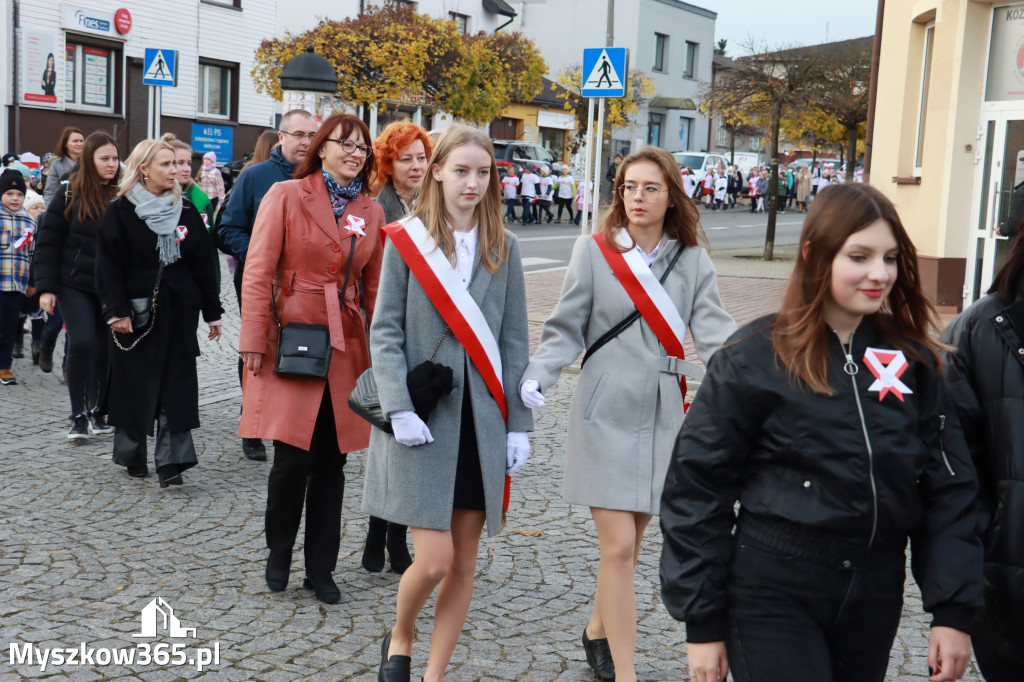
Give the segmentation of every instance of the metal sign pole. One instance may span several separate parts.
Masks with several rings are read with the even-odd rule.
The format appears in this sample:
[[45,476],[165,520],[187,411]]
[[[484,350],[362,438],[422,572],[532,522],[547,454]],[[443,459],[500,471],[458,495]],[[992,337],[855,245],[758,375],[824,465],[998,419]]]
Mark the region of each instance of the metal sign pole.
[[581,181],[583,184],[581,218],[581,234],[585,235],[589,234],[588,227],[588,210],[590,194],[587,182],[591,174],[592,129],[594,114],[594,98],[588,98],[587,130],[584,173]]
[[[606,98],[602,97],[598,99],[597,130],[595,142],[594,167],[594,199],[595,215],[599,214],[600,187],[601,179],[601,166],[603,135],[603,127],[605,103]],[[594,232],[592,223],[591,228],[591,233]]]

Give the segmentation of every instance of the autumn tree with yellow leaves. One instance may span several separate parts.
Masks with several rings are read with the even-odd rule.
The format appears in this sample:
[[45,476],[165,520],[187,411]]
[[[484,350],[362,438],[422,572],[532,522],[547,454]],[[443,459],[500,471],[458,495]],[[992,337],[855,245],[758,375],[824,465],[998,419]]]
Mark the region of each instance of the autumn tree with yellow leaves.
[[358,16],[340,21],[323,20],[314,28],[306,32],[263,41],[256,52],[252,75],[257,91],[282,99],[278,77],[287,62],[311,45],[334,66],[339,83],[336,98],[353,105],[381,105],[386,102],[425,102],[456,118],[478,123],[486,123],[500,116],[501,111],[517,99],[530,100],[543,89],[542,77],[548,68],[533,42],[518,33],[464,35],[455,22],[431,17],[420,13],[411,5],[390,3],[369,8]]
[[[631,69],[627,80],[625,97],[607,99],[605,107],[606,115],[606,124],[605,135],[610,136],[612,127],[632,128],[643,103],[653,97],[656,92],[655,83],[646,73],[637,69]],[[558,75],[556,83],[569,93],[564,106],[566,111],[573,112],[576,118],[576,130],[571,143],[571,153],[576,153],[583,144],[586,136],[588,106],[586,98],[582,97],[582,64],[576,63],[565,68]]]

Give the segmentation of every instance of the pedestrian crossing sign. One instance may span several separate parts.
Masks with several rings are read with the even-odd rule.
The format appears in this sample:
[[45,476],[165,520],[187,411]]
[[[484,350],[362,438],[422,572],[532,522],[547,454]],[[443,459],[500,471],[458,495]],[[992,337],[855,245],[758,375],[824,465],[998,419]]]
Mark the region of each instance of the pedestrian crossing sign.
[[176,86],[176,74],[177,54],[175,50],[155,48],[146,48],[144,57],[143,70],[143,83],[147,85],[162,86]]
[[626,84],[628,76],[628,52],[626,48],[605,47],[584,49],[582,74],[583,78],[581,93],[583,97],[610,97],[617,98],[625,96]]

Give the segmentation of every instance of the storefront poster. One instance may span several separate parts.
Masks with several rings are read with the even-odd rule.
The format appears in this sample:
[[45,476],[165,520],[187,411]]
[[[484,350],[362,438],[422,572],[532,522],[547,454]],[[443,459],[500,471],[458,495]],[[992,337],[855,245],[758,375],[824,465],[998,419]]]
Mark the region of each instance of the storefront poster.
[[83,77],[85,85],[83,99],[83,104],[104,107],[110,106],[110,54],[108,50],[90,47],[84,47],[83,52]]
[[208,124],[191,123],[191,146],[195,154],[204,154],[211,151],[217,155],[218,162],[225,163],[233,160],[233,133],[234,129],[232,126]]
[[59,36],[57,32],[29,27],[22,27],[21,78],[22,101],[26,104],[56,106],[58,102],[57,92],[61,81],[58,44]]
[[988,65],[988,73],[985,97],[986,101],[1008,101],[1024,99],[1024,2],[995,8],[993,16],[992,37]]

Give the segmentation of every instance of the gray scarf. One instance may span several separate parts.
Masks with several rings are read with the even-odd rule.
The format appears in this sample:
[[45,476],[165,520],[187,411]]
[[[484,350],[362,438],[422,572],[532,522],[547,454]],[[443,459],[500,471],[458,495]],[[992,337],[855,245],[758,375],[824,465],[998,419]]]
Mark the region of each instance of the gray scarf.
[[157,235],[157,249],[160,262],[167,266],[180,259],[179,235],[177,230],[183,206],[181,199],[169,191],[159,197],[146,190],[142,183],[137,183],[125,196],[135,207],[135,214],[144,221],[152,232]]

